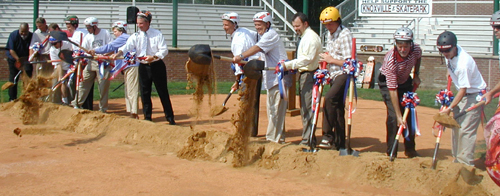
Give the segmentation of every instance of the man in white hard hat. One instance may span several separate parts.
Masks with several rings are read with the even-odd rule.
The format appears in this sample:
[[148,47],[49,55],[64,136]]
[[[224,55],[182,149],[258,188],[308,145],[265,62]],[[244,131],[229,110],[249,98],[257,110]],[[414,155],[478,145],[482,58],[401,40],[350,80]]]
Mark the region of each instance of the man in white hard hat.
[[[98,82],[99,94],[100,92],[99,111],[105,113],[108,108],[108,94],[110,82],[108,79],[110,66],[104,62],[100,62],[93,60],[89,60],[88,64],[83,70],[83,80],[80,84],[78,91],[78,97],[75,97],[72,104],[75,108],[79,108],[84,103],[92,89],[93,82],[97,78]],[[110,34],[106,29],[102,29],[98,27],[98,19],[94,17],[88,17],[84,22],[89,34],[85,36],[82,43],[82,47],[91,50],[103,46],[109,43],[113,40]],[[102,69],[104,73],[100,73],[100,66],[106,67]],[[91,109],[89,108],[83,108],[86,109]]]
[[[256,44],[249,49],[237,56],[233,57],[233,63],[239,63],[244,59],[253,55],[259,52],[263,52],[265,60],[265,67],[276,67],[283,60],[287,60],[287,55],[284,46],[284,44],[279,35],[272,27],[271,29],[272,18],[269,12],[260,12],[254,15],[253,19],[256,30],[258,34],[258,39]],[[263,71],[262,82],[263,87],[267,90],[267,113],[269,121],[266,135],[266,139],[271,142],[282,143],[285,141],[285,124],[284,126],[287,104],[287,100],[281,98],[279,87],[279,78],[271,71]]]
[[[257,32],[248,29],[244,27],[239,27],[240,18],[238,14],[234,12],[227,12],[222,15],[223,27],[227,35],[230,35],[231,39],[231,50],[234,56],[238,56],[255,45],[257,36]],[[257,136],[258,130],[259,107],[260,103],[260,99],[261,83],[258,83],[256,90],[256,101],[254,109],[254,113],[251,136]],[[244,76],[242,70],[242,64],[232,63],[231,66],[236,76],[236,80],[231,89],[235,90],[240,88],[240,84],[243,85],[242,80]],[[259,59],[260,52],[249,57],[244,59],[246,61],[254,59]]]

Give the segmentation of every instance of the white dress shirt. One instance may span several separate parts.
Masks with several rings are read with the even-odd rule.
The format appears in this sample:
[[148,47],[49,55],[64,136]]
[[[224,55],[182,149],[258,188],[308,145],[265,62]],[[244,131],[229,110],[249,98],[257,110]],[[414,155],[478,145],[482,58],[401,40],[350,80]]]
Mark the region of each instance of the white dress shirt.
[[[235,30],[231,36],[231,50],[233,54],[233,56],[237,56],[241,54],[245,51],[249,49],[256,44],[257,37],[257,33],[256,32],[243,27],[239,27],[239,28]],[[260,55],[260,52],[248,57],[248,60],[257,59],[259,59]],[[234,66],[235,68],[235,75],[242,74],[242,69],[238,66]]]
[[[124,46],[120,47],[118,50],[123,52],[124,54],[136,48],[136,53],[137,57],[141,57],[140,54],[144,54],[148,56],[156,56],[159,58],[153,61],[161,60],[168,54],[168,50],[166,42],[161,32],[153,28],[149,28],[146,32],[139,31],[131,35]],[[141,63],[148,63],[150,62],[141,61]],[[146,48],[146,52],[142,51]]]
[[[265,59],[265,67],[276,67],[278,63],[282,60],[288,60],[287,56],[283,41],[280,38],[279,34],[272,28],[271,28],[262,35],[259,35],[259,40],[256,45],[263,50],[264,55]],[[262,87],[267,90],[268,90],[277,85],[278,85],[278,78],[274,71],[267,71],[263,71]],[[286,80],[287,83],[290,82]]]

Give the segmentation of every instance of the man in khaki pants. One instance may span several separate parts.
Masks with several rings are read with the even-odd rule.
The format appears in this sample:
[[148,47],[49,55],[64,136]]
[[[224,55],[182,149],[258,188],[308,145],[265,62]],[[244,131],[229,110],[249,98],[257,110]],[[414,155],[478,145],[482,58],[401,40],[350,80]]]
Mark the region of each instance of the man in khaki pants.
[[[92,85],[97,77],[100,95],[99,110],[106,113],[108,105],[108,95],[109,87],[110,83],[108,79],[110,66],[104,69],[104,73],[99,73],[99,66],[104,66],[93,60],[89,60],[87,66],[83,70],[83,80],[80,84],[78,91],[78,95],[72,103],[75,108],[78,108],[82,105],[92,89]],[[82,42],[82,47],[88,49],[88,50],[97,48],[105,45],[109,43],[113,40],[109,32],[105,29],[101,29],[97,26],[98,22],[97,18],[93,17],[88,17],[84,22],[86,27],[89,32],[84,38]]]

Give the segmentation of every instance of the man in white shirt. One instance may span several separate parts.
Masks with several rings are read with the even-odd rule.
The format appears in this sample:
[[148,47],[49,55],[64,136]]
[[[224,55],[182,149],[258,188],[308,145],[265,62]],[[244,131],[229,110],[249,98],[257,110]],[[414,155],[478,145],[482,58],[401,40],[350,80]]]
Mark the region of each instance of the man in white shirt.
[[[79,108],[84,102],[87,98],[92,88],[95,79],[97,78],[98,82],[100,97],[99,110],[104,113],[108,110],[108,94],[110,82],[108,79],[109,75],[110,66],[103,68],[104,72],[100,74],[100,66],[106,66],[105,63],[100,63],[94,60],[89,60],[87,66],[83,70],[83,80],[80,84],[78,91],[78,97],[75,98],[72,103],[75,108]],[[98,22],[97,18],[93,17],[88,17],[84,22],[89,33],[83,40],[82,47],[88,50],[94,49],[105,45],[109,43],[113,40],[109,32],[105,29],[101,29],[97,26]],[[84,109],[90,109],[89,107]]]
[[[256,44],[238,56],[233,57],[233,62],[238,63],[242,60],[257,53],[262,51],[264,53],[265,65],[267,67],[276,67],[280,61],[287,59],[287,55],[285,50],[283,41],[280,38],[279,34],[271,27],[272,19],[271,15],[267,12],[260,12],[255,14],[253,19],[259,38]],[[279,143],[285,142],[284,126],[287,104],[287,100],[281,98],[278,84],[279,84],[278,78],[273,71],[263,71],[263,86],[267,91],[267,113],[269,121],[266,136],[266,140]]]
[[[226,33],[231,36],[231,50],[234,56],[238,56],[255,45],[257,37],[257,32],[247,29],[249,28],[239,27],[238,25],[240,18],[238,14],[234,12],[227,12],[222,15],[223,27]],[[258,133],[258,129],[259,109],[260,101],[261,81],[259,81],[256,90],[256,98],[254,108],[254,113],[251,136],[255,137]],[[236,63],[232,63],[231,66],[232,67],[236,77],[236,81],[231,88],[234,89],[238,89],[240,88],[241,81],[244,76],[243,75],[241,64]],[[261,53],[259,52],[243,60],[259,59]]]
[[125,45],[119,48],[117,53],[110,56],[111,58],[115,58],[135,49],[137,57],[144,57],[145,59],[140,61],[139,70],[139,74],[141,97],[144,115],[146,120],[152,121],[152,104],[151,97],[152,83],[154,83],[162,104],[165,116],[170,125],[175,125],[174,115],[168,91],[166,66],[162,59],[168,54],[168,50],[166,42],[161,32],[150,27],[152,16],[149,11],[144,11],[137,14],[137,25],[141,31],[139,31],[130,36]]
[[[46,20],[42,17],[38,17],[35,22],[37,29],[33,34],[33,37],[30,44],[30,57],[33,52],[34,52],[33,48],[35,45],[35,43],[38,43],[41,47],[42,45],[44,40],[47,40],[46,39],[49,34],[48,25],[47,27]],[[40,63],[36,64],[36,74],[40,76],[49,77],[53,72],[53,68],[50,63]],[[46,45],[42,48],[40,50],[38,54],[36,54],[37,61],[44,61],[49,60],[49,57],[50,43],[46,43]],[[33,61],[36,59],[32,59]]]
[[[297,12],[292,19],[292,24],[296,32],[300,37],[300,41],[296,53],[298,58],[285,62],[285,69],[298,70],[299,74],[299,87],[301,114],[303,127],[302,140],[300,144],[305,145],[309,145],[310,141],[309,140],[311,132],[313,118],[312,109],[312,89],[315,82],[313,78],[315,72],[318,68],[319,59],[319,55],[322,51],[321,40],[317,33],[312,30],[309,26],[308,17],[303,13]],[[312,143],[316,143],[314,136]]]
[[[455,115],[478,103],[477,98],[481,90],[486,88],[486,84],[473,58],[462,48],[457,43],[457,39],[454,33],[446,31],[439,35],[437,39],[437,47],[446,59],[446,64],[448,69],[448,73],[458,91],[449,107],[441,111],[441,113],[449,114],[452,110]],[[481,114],[484,108],[482,106],[468,112],[463,116],[456,119],[457,123],[460,124],[461,128],[453,128],[452,133],[452,156],[455,158],[453,162],[458,162],[467,165],[473,166],[475,144],[476,140],[477,130],[481,120]]]

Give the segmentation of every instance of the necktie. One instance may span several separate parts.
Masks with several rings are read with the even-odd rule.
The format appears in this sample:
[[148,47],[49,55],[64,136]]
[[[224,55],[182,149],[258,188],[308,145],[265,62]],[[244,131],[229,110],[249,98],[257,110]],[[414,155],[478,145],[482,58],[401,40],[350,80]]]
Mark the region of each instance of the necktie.
[[148,54],[147,51],[149,47],[149,42],[146,32],[143,32],[143,42],[140,54],[140,57],[146,56]]

